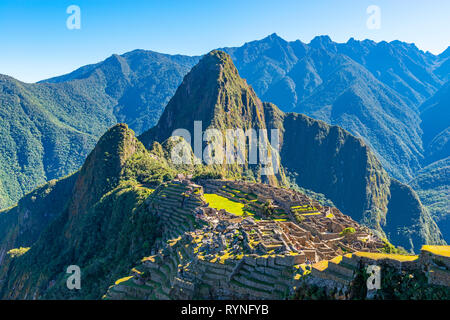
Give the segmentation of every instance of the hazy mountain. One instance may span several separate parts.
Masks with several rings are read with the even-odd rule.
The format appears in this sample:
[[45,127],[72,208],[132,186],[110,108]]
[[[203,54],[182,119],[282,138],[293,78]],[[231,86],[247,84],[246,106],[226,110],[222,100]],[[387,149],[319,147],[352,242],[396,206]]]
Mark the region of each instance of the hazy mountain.
[[101,98],[96,102],[92,100],[91,96],[96,96],[96,89],[88,86],[75,86],[69,83],[57,85],[33,84],[25,84],[6,76],[0,76],[0,130],[1,134],[0,145],[0,207],[5,207],[11,205],[19,200],[21,196],[49,180],[61,177],[78,169],[89,151],[94,145],[99,135],[116,121],[111,111],[100,106],[107,105],[108,101]]
[[198,60],[198,57],[193,57],[178,55],[169,55],[143,50],[135,50],[121,55],[113,55],[104,61],[97,64],[85,66],[69,74],[42,81],[46,83],[87,83],[95,88],[112,101],[109,106],[117,122],[126,122],[137,134],[141,133],[156,124],[165,106],[184,76]]
[[436,92],[444,81],[432,72],[439,58],[431,54],[423,52],[413,45],[398,41],[377,43],[369,40],[357,41],[352,38],[346,43],[335,43],[327,36],[316,37],[308,45],[298,41],[288,42],[274,34],[259,41],[250,42],[239,48],[224,48],[231,56],[241,74],[254,87],[256,92],[263,100],[275,103],[284,111],[296,111],[340,126],[357,136],[361,137],[374,149],[385,168],[395,177],[407,182],[421,166],[423,154],[418,106],[426,99]]
[[435,71],[433,71],[443,79],[447,81],[450,80],[450,48],[449,46],[446,50],[439,55],[439,59],[435,66]]

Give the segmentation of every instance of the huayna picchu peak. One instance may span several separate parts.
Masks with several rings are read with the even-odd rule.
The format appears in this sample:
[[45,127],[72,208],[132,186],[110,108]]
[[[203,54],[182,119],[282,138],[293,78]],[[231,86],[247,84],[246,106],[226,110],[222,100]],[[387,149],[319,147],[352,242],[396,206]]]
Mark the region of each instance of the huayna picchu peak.
[[[124,123],[115,124],[101,136],[78,170],[58,180],[52,180],[27,195],[14,206],[0,212],[0,299],[340,299],[393,298],[450,299],[450,254],[438,226],[413,189],[390,175],[379,160],[379,153],[359,135],[355,135],[341,127],[300,113],[288,112],[273,103],[261,101],[252,85],[242,78],[232,59],[239,53],[214,50],[198,59],[184,59],[180,56],[161,56],[138,51],[120,56],[115,55],[100,64],[85,67],[64,78],[49,79],[41,88],[53,87],[55,91],[66,81],[79,84],[85,79],[102,79],[105,101],[115,100],[114,112],[118,119],[130,116],[129,101],[123,101],[123,96],[141,102],[146,99],[136,92],[137,59],[164,59],[163,68],[183,68],[198,61],[184,77],[170,99],[158,99],[167,103],[158,121],[147,131],[139,124],[138,136]],[[267,167],[258,151],[257,163],[250,163],[251,135],[244,137],[244,163],[225,162],[209,164],[202,158],[211,144],[204,134],[210,128],[223,135],[229,130],[256,131],[261,138],[255,142],[255,148],[265,147],[272,160]],[[340,63],[346,68],[339,76],[362,74],[358,82],[369,79],[369,89],[383,87],[383,97],[391,96],[391,90],[373,79],[371,74],[339,53],[343,48],[328,37],[318,37],[308,45],[299,42],[285,52],[286,63],[296,54],[309,52],[311,58],[328,50],[330,64]],[[426,115],[432,112],[443,112],[439,98],[446,95],[444,91],[424,104],[424,131],[431,138],[446,130],[444,124],[433,131]],[[383,287],[375,293],[366,288],[366,267],[375,264],[382,267]],[[68,290],[68,266],[78,266],[82,271],[82,286],[77,290]],[[188,162],[175,163],[173,155],[179,143],[186,145]],[[274,34],[262,41],[268,46],[276,44],[279,50],[290,44]],[[346,101],[338,98],[331,114],[345,114]],[[390,43],[400,52],[416,50],[412,47]],[[359,89],[353,86],[345,95],[358,99]],[[352,53],[360,46],[370,47],[377,44],[357,42]],[[192,139],[176,135],[181,129],[188,133]],[[194,139],[200,123],[200,142]]]
[[156,126],[141,135],[140,139],[147,146],[154,141],[163,141],[170,137],[174,129],[183,128],[194,133],[194,121],[202,121],[203,128],[213,127],[218,129],[235,128],[265,128],[264,111],[263,105],[251,87],[240,76],[229,55],[222,51],[215,50],[204,56],[199,62],[185,77],[166,107]]

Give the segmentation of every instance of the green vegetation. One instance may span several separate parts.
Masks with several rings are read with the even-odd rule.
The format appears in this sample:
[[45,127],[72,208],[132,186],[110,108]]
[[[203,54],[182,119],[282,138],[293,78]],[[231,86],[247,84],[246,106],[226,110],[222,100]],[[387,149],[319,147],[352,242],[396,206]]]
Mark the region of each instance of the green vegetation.
[[23,247],[19,247],[21,248],[17,248],[9,250],[7,253],[11,258],[19,257],[26,253],[30,248],[29,247],[25,248]]
[[405,255],[409,253],[402,247],[396,247],[390,243],[387,239],[384,239],[384,242],[385,246],[379,250],[383,253],[392,254],[401,254]]
[[344,228],[340,233],[341,236],[345,236],[351,234],[353,234],[357,231],[352,227],[346,227],[348,228]]
[[[31,192],[21,199],[16,206],[0,211],[0,252],[5,250],[7,251],[12,248],[25,247],[29,247],[38,239],[41,234],[56,217],[60,214],[62,209],[66,206],[67,200],[71,195],[78,173],[63,178],[59,180],[53,180]],[[0,278],[1,276],[1,267],[0,269]]]
[[[413,272],[405,271],[400,272],[394,268],[385,266],[381,270],[381,289],[376,292],[374,299],[397,300],[446,300],[450,299],[450,291],[445,287],[428,284],[428,281],[426,273],[418,270]],[[364,271],[366,270],[358,270],[356,279],[352,288],[352,298],[358,300],[365,299],[367,294],[367,287],[366,282],[369,275]]]
[[[392,179],[390,187],[391,199],[388,205],[388,217],[390,212],[397,212],[397,214],[391,214],[383,228],[390,242],[398,246],[402,246],[409,251],[414,250],[419,250],[423,244],[445,244],[440,231],[427,209],[422,206],[418,197],[411,187]],[[405,207],[409,208],[407,211]]]
[[304,194],[310,198],[316,201],[321,205],[323,206],[336,207],[333,202],[324,195],[325,194],[318,193],[300,186],[296,183],[296,180],[299,174],[295,172],[291,172],[286,169],[286,176],[289,188],[298,192],[300,192]]
[[263,204],[262,209],[262,214],[267,217],[272,217],[275,211],[275,208],[273,204],[273,201],[269,199]]
[[[20,197],[49,180],[58,178],[78,170],[101,134],[110,126],[114,124],[115,120],[107,106],[106,98],[96,95],[95,90],[73,84],[58,85],[26,84],[0,74],[0,134],[2,138],[0,142],[0,209],[17,202]],[[90,95],[97,96],[93,100]]]
[[409,183],[416,191],[422,203],[428,210],[431,216],[433,217],[442,233],[447,243],[450,243],[450,162],[450,157],[433,163],[422,169],[413,180]]
[[249,215],[253,215],[249,212],[244,210],[244,204],[237,202],[216,194],[204,194],[205,199],[209,204],[209,206],[214,208],[217,209],[224,209],[228,212],[234,214],[238,216]]
[[138,182],[145,185],[152,186],[156,186],[165,181],[172,180],[176,174],[174,170],[162,159],[156,159],[146,152],[139,153],[135,153],[128,161],[122,172],[123,179]]
[[[69,196],[65,198],[66,205],[61,206],[59,215],[52,221],[26,254],[18,257],[9,262],[9,270],[14,270],[0,287],[0,297],[5,298],[17,298],[36,293],[40,298],[59,299],[99,299],[111,283],[125,273],[143,257],[149,254],[156,238],[160,237],[157,218],[146,208],[145,201],[153,189],[142,185],[149,181],[158,181],[163,168],[159,168],[153,161],[145,161],[143,157],[152,157],[135,138],[133,132],[123,125],[117,125],[104,135],[76,177],[75,186]],[[68,291],[65,285],[66,274],[65,267],[74,264],[79,265],[83,271],[83,285],[80,291]],[[140,170],[148,165],[156,176],[142,175]],[[9,289],[19,285],[24,289],[18,291]],[[51,280],[55,280],[53,286],[47,286]],[[30,276],[24,278],[24,272]]]
[[300,224],[305,221],[306,218],[302,215],[298,213],[294,213],[295,218],[298,223]]

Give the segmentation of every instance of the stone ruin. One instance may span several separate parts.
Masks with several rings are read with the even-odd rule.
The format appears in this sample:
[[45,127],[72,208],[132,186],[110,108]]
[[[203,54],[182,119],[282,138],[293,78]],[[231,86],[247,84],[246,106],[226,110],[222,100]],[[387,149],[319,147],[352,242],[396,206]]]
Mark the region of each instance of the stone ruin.
[[[252,238],[261,244],[261,248],[269,252],[268,248],[280,247],[282,251],[304,252],[309,261],[316,262],[326,259],[331,259],[337,255],[359,251],[376,251],[385,245],[383,241],[376,236],[367,228],[360,225],[348,216],[341,213],[338,209],[324,206],[298,192],[289,189],[273,187],[263,184],[251,183],[239,181],[207,180],[200,182],[207,193],[215,193],[235,201],[240,201],[246,204],[244,198],[231,197],[227,190],[238,190],[243,194],[255,194],[259,202],[264,203],[268,201],[273,201],[275,210],[278,208],[286,214],[286,221],[267,220],[255,221],[251,219],[242,219],[244,222],[242,227],[246,233],[253,229]],[[345,235],[341,233],[347,228],[352,228],[356,231]],[[304,209],[298,214],[296,208]],[[299,215],[302,222],[297,221]]]
[[[344,298],[359,266],[370,261],[385,244],[369,230],[334,208],[322,206],[300,193],[288,189],[276,188],[261,184],[218,180],[204,180],[195,185],[190,178],[180,175],[174,180],[160,185],[146,201],[150,211],[160,217],[162,236],[153,255],[143,259],[141,264],[133,269],[130,276],[119,280],[106,292],[105,299],[284,299],[293,294],[302,279],[307,279],[308,283],[333,288],[338,288]],[[237,216],[222,209],[218,210],[208,206],[203,196],[204,192],[218,194],[231,200],[253,205],[255,216]],[[268,217],[257,214],[268,201],[272,201],[274,216]],[[434,271],[435,278],[440,280],[445,272]]]

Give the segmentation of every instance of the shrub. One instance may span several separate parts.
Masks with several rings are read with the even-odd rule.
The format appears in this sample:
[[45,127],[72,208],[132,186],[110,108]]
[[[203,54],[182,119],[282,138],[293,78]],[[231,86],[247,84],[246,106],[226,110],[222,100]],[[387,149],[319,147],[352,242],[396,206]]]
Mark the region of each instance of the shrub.
[[356,232],[354,228],[352,227],[348,227],[344,229],[343,230],[340,234],[342,236],[351,235],[349,234],[354,234]]

